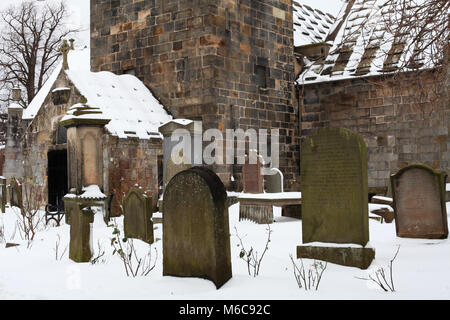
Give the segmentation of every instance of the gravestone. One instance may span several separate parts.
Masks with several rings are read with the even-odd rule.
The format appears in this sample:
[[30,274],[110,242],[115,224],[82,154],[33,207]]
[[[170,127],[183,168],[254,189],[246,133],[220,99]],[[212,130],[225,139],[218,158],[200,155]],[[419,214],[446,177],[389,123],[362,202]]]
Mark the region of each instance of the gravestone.
[[125,237],[130,238],[136,238],[151,244],[154,240],[153,231],[153,222],[151,221],[152,213],[152,199],[146,195],[141,189],[131,189],[124,199],[123,202],[124,224],[124,229]]
[[[174,176],[180,172],[188,169],[195,165],[202,165],[202,152],[201,148],[202,144],[202,137],[203,133],[201,121],[195,121],[187,119],[174,119],[157,128],[163,136],[163,180],[164,188]],[[197,150],[198,146],[201,150]],[[183,162],[179,160],[183,158]]]
[[4,213],[5,213],[6,201],[7,203],[6,194],[6,178],[2,177],[0,177],[0,188],[1,196],[0,194],[1,200],[1,212]]
[[445,172],[439,172],[428,166],[424,165],[409,165],[391,176],[391,182],[394,199],[394,211],[397,236],[411,238],[421,238],[440,239],[448,237],[448,233],[447,216],[445,198],[445,184],[447,176]]
[[69,254],[69,258],[74,261],[80,263],[85,262],[89,262],[93,254],[91,246],[92,229],[92,225],[94,221],[94,214],[90,208],[90,207],[83,208],[80,202],[64,199],[65,203],[66,213],[70,215],[70,235]]
[[[96,220],[105,223],[105,215],[107,196],[101,193],[101,192],[98,186],[92,186],[82,189],[86,192],[80,195],[70,193],[65,195],[63,198],[66,218],[69,215],[70,230],[69,258],[75,262],[81,263],[85,262],[89,262],[92,257],[93,253],[92,243],[95,211],[99,208],[102,209],[98,212],[102,213],[102,217]],[[96,189],[95,187],[99,190],[96,194],[91,191]]]
[[194,167],[179,173],[173,177],[166,187],[164,194],[163,209],[164,214],[163,233],[163,276],[196,277],[210,279],[219,288],[232,277],[231,262],[228,210],[226,204],[227,196],[224,185],[216,174],[207,168],[199,167]]
[[266,182],[265,187],[266,185],[266,192],[271,193],[276,193],[283,192],[283,175],[281,171],[277,168],[271,168],[270,167],[269,172],[271,174],[265,175]]
[[12,178],[10,184],[10,193],[9,191],[10,197],[10,204],[12,208],[12,206],[21,207],[22,205],[22,187],[18,180],[14,178]]
[[[375,254],[373,249],[365,247],[369,239],[368,218],[368,186],[366,145],[362,137],[347,129],[335,128],[323,128],[317,130],[303,141],[301,148],[302,207],[302,233],[304,246],[297,246],[297,257],[323,260],[343,265],[358,267],[364,269],[368,268]],[[325,243],[324,245],[306,245],[313,242]],[[334,245],[326,246],[327,242]]]
[[[189,163],[184,162],[177,164],[173,161],[172,157],[168,157],[165,167],[164,186],[166,186],[172,177],[176,175],[176,174],[180,172],[188,169],[192,167],[193,166]],[[178,156],[182,159],[184,155],[182,150],[181,150],[179,151],[178,152]]]
[[[261,157],[256,154],[251,155],[257,151],[251,149],[250,156],[245,156],[245,163],[242,168],[243,174],[243,188],[244,193],[263,193],[263,177],[261,173],[262,164]],[[255,161],[252,159],[256,159]]]

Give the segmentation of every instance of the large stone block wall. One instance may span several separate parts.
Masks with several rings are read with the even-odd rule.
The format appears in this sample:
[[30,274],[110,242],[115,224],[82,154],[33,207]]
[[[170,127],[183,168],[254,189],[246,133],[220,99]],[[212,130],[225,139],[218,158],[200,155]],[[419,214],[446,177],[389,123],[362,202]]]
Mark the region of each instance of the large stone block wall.
[[368,159],[369,191],[383,193],[389,185],[389,177],[401,168],[414,163],[421,163],[429,165],[434,168],[444,170],[450,173],[450,107],[448,101],[448,92],[443,92],[438,96],[433,94],[439,86],[433,79],[433,74],[423,75],[419,82],[416,73],[412,73],[388,77],[373,77],[309,84],[299,88],[303,103],[302,110],[301,133],[303,138],[315,129],[326,126],[347,128],[363,136],[368,148]]
[[[276,128],[280,130],[280,166],[286,180],[286,189],[295,188],[299,172],[298,114],[294,94],[294,73],[292,0],[218,0],[150,0],[146,1],[118,0],[91,0],[91,67],[93,71],[107,70],[119,74],[131,71],[145,83],[175,117],[202,120],[204,129],[217,128],[223,132],[227,129]],[[222,166],[213,168],[228,188],[231,183],[231,175],[236,179],[238,189],[242,187],[241,181],[242,166]],[[264,75],[265,86],[258,81],[257,72]]]
[[141,187],[146,194],[152,198],[152,204],[156,205],[158,197],[158,167],[157,158],[159,154],[162,154],[162,145],[160,139],[141,140],[136,138],[123,139],[113,136],[105,135],[103,140],[104,150],[103,158],[104,160],[104,188],[106,194],[114,194],[112,203],[111,214],[114,216],[120,215],[121,211],[119,205],[123,194],[127,194],[132,188]]

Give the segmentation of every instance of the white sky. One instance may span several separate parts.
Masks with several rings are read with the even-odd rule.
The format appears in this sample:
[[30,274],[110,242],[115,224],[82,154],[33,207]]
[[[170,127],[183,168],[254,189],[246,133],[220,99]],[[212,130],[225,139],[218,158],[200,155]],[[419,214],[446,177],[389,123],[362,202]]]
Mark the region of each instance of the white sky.
[[[76,44],[81,45],[88,45],[89,39],[90,13],[89,6],[90,0],[64,0],[68,6],[69,10],[69,27],[81,28],[82,32],[76,37]],[[0,10],[4,9],[11,5],[16,5],[20,2],[26,0],[0,0]],[[35,0],[36,3],[40,3],[51,2],[55,0],[47,0],[41,1]]]

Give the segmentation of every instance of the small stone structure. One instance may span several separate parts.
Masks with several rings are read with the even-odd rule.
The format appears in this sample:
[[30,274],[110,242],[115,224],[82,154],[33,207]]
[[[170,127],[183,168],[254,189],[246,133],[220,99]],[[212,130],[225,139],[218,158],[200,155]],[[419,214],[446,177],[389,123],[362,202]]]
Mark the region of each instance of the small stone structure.
[[148,243],[153,243],[154,239],[153,232],[153,223],[151,219],[152,215],[152,199],[149,197],[140,189],[133,188],[126,196],[123,201],[124,229],[125,237],[130,238],[136,238],[144,241]]
[[[301,151],[302,197],[302,227],[303,245],[297,247],[297,258],[305,258],[318,259],[348,266],[354,266],[364,269],[368,268],[375,254],[374,249],[364,248],[369,239],[368,214],[367,158],[366,147],[363,139],[358,135],[346,129],[336,128],[323,128],[316,131],[303,141]],[[312,242],[334,243],[332,245],[307,245]]]
[[74,261],[80,263],[85,262],[89,262],[93,254],[92,241],[93,233],[94,213],[91,207],[102,207],[105,211],[107,204],[106,205],[107,196],[100,194],[92,196],[81,194],[83,195],[78,196],[74,194],[68,194],[62,199],[64,200],[66,217],[70,216],[70,233],[69,258]]
[[239,216],[239,220],[249,220],[261,224],[270,224],[274,222],[273,211],[273,206],[277,206],[282,207],[283,212],[287,208],[301,208],[301,193],[297,192],[288,192],[284,193],[248,194],[240,194],[236,197],[240,207]]
[[23,109],[19,104],[21,97],[21,92],[20,88],[16,87],[12,89],[13,104],[12,102],[8,107],[8,120],[6,136],[5,159],[2,170],[2,175],[8,179],[14,177],[21,178],[23,175],[23,159],[20,142],[24,129],[25,125],[22,120]]
[[232,277],[228,209],[226,205],[227,196],[224,185],[215,173],[205,167],[194,167],[179,173],[173,177],[166,187],[164,194],[163,209],[164,214],[163,233],[163,276],[195,277],[210,279],[219,288]]
[[391,176],[391,180],[394,199],[394,206],[395,220],[397,236],[411,238],[423,238],[440,239],[448,237],[448,231],[447,216],[445,198],[445,185],[447,174],[443,172],[439,172],[428,166],[424,165],[411,165],[402,169],[396,174]]

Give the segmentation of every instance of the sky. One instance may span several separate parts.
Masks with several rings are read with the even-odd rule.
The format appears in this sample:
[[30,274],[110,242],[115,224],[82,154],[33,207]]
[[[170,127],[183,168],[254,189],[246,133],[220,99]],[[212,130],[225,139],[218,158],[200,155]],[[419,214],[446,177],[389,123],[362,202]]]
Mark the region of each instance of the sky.
[[[75,38],[79,45],[89,45],[88,41],[89,41],[90,12],[89,6],[90,0],[65,0],[69,10],[68,28],[81,28],[81,33],[77,36]],[[26,0],[0,0],[0,10],[4,10],[6,8],[11,5],[16,5],[20,2]],[[36,3],[40,4],[44,3],[59,2],[54,0],[42,0],[44,1],[35,0]]]

